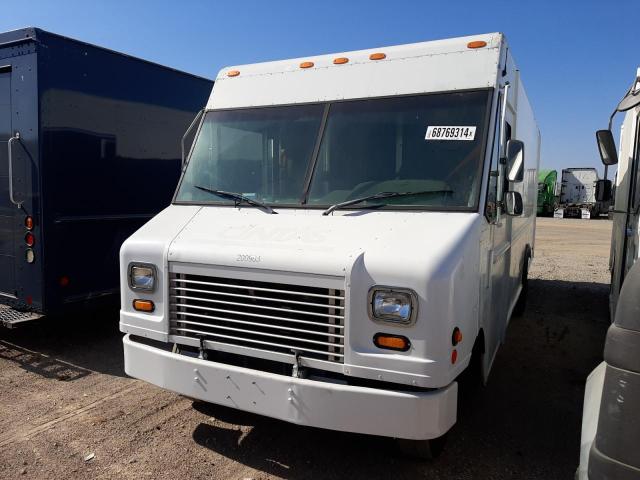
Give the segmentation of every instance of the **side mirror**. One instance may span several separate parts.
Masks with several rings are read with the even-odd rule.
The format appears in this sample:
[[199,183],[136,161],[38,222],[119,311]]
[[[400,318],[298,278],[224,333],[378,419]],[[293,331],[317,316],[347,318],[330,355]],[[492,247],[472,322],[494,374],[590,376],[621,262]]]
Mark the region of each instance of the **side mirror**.
[[507,179],[511,182],[522,182],[524,177],[524,142],[517,140],[509,140],[506,147],[507,159]]
[[604,179],[596,181],[596,201],[601,202],[609,202],[612,198],[612,184],[611,180]]
[[507,215],[514,216],[518,216],[522,215],[523,211],[523,202],[522,197],[520,193],[515,191],[508,191],[505,195],[505,203],[506,211]]
[[618,158],[615,143],[612,132],[609,130],[598,130],[596,133],[596,137],[599,151],[602,162],[606,166],[614,165],[618,163]]

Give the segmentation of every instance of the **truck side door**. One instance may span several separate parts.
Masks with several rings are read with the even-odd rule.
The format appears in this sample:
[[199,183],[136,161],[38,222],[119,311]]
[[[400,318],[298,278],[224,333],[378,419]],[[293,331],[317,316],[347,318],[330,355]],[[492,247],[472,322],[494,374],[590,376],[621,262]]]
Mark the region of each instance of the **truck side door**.
[[[512,218],[504,213],[502,208],[496,200],[499,180],[500,138],[498,126],[495,134],[493,153],[491,164],[485,216],[489,222],[490,234],[490,249],[488,257],[489,292],[483,293],[489,297],[484,300],[490,304],[484,320],[485,350],[483,370],[486,377],[502,339],[506,328],[511,299],[510,265],[511,261],[511,230]],[[511,127],[513,120],[513,115],[508,110],[506,117],[507,121],[504,142],[511,138]]]
[[640,158],[640,121],[636,114],[633,135],[631,142],[631,153],[628,157],[628,164],[622,182],[626,184],[627,188],[620,189],[620,198],[616,197],[614,214],[612,259],[613,264],[612,279],[612,315],[615,310],[615,302],[626,276],[638,257],[640,198],[640,187],[638,183],[640,179],[640,170],[639,166]]
[[0,295],[14,297],[15,293],[15,216],[19,210],[11,202],[9,198],[9,183],[8,154],[8,140],[12,136],[11,107],[11,69],[0,70]]

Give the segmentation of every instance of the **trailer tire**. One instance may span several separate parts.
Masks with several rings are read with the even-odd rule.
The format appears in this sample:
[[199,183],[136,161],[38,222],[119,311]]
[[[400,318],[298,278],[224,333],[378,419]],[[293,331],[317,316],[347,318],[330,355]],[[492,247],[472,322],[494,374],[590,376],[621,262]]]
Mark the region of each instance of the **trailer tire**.
[[404,456],[420,460],[428,461],[436,459],[443,452],[446,441],[447,433],[437,438],[426,440],[395,439],[396,447],[399,452]]
[[522,289],[513,311],[513,316],[522,316],[526,308],[528,293],[528,269],[530,257],[530,254],[527,248],[527,252],[525,255],[525,259],[523,267],[522,280]]

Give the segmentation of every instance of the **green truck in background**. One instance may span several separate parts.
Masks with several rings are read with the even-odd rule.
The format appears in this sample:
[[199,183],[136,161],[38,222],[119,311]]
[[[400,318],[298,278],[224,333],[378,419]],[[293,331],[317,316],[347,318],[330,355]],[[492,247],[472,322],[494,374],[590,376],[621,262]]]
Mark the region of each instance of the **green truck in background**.
[[552,216],[557,205],[556,198],[557,170],[539,170],[538,177],[538,189],[537,212],[537,216]]

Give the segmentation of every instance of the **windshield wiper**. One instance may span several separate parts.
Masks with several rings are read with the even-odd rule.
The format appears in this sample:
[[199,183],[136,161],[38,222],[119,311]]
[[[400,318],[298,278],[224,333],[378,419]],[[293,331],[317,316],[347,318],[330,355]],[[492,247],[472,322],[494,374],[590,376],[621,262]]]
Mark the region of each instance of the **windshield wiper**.
[[275,210],[269,206],[259,201],[250,198],[240,193],[226,191],[213,189],[197,185],[194,185],[194,187],[200,190],[217,195],[221,197],[228,198],[234,200],[234,206],[238,206],[239,204],[244,203],[257,207],[269,214],[278,214]]
[[[328,215],[339,209],[369,200],[397,197],[418,195],[432,193],[451,193],[451,190],[424,190],[426,191],[404,192],[381,192],[363,197],[335,204],[324,211],[322,215]],[[383,206],[383,204],[375,206]]]

